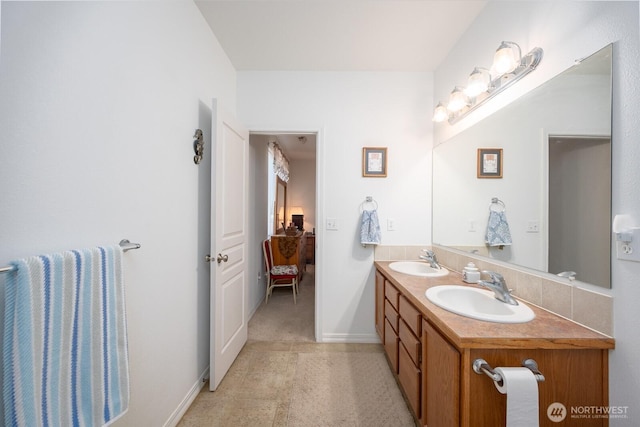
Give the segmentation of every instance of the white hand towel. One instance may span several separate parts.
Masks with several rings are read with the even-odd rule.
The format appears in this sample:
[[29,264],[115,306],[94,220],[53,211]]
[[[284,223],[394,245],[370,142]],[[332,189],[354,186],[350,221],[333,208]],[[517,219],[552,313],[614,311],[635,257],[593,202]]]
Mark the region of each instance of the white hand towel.
[[381,234],[377,211],[378,210],[363,210],[361,221],[360,238],[362,246],[369,245],[376,245],[380,244],[381,240]]
[[490,246],[498,246],[511,245],[512,241],[508,222],[504,211],[498,211],[490,210],[485,241]]

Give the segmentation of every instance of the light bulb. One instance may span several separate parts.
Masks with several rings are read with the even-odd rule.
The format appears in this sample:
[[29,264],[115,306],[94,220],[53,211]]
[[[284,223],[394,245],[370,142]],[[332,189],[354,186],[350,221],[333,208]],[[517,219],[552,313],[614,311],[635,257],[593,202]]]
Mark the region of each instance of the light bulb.
[[464,108],[468,103],[467,98],[463,92],[458,86],[450,94],[449,102],[447,107],[449,111],[453,112],[457,112]]
[[475,97],[482,93],[487,91],[489,87],[490,80],[490,76],[487,70],[482,70],[476,67],[470,75],[468,79],[468,83],[465,90],[465,94],[470,97]]
[[519,65],[520,58],[516,58],[514,50],[510,45],[515,45],[520,50],[519,46],[517,44],[510,42],[502,42],[494,55],[493,68],[499,75],[512,72]]
[[437,122],[443,122],[448,119],[449,114],[445,106],[440,102],[439,102],[434,111],[434,113],[432,121]]

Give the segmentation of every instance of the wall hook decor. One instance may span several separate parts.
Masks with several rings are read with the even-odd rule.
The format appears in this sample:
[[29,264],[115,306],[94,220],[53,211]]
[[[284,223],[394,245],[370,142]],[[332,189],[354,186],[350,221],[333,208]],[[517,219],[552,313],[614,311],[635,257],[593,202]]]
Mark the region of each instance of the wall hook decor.
[[198,165],[201,161],[204,153],[204,146],[203,133],[201,129],[196,129],[194,136],[195,139],[193,143],[194,147],[195,156],[194,157],[194,163]]

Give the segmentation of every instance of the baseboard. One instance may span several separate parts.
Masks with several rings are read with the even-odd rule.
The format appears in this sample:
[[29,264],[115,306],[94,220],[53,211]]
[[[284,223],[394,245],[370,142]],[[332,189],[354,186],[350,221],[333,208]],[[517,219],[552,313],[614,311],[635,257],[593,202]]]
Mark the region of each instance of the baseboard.
[[330,343],[381,343],[380,339],[377,334],[323,334],[319,342]]
[[191,405],[198,395],[202,388],[205,384],[209,376],[209,368],[208,366],[200,376],[197,382],[193,386],[187,394],[180,404],[165,423],[164,423],[163,427],[175,427],[187,411]]

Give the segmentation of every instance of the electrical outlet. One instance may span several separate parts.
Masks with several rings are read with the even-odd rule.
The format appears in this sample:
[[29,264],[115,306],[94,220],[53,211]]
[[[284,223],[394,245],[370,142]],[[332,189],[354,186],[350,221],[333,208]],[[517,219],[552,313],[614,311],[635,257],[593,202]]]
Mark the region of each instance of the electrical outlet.
[[526,228],[526,232],[529,233],[539,233],[540,231],[540,226],[538,221],[529,221]]
[[388,219],[387,222],[387,231],[396,231],[396,223],[395,219]]
[[476,232],[477,230],[476,221],[474,220],[469,220],[468,225],[468,231],[471,232]]
[[338,224],[337,219],[333,218],[327,218],[326,221],[326,229],[329,230],[338,230]]
[[640,228],[634,228],[630,230],[631,238],[630,236],[630,241],[616,241],[617,257],[618,259],[631,261],[640,262]]

